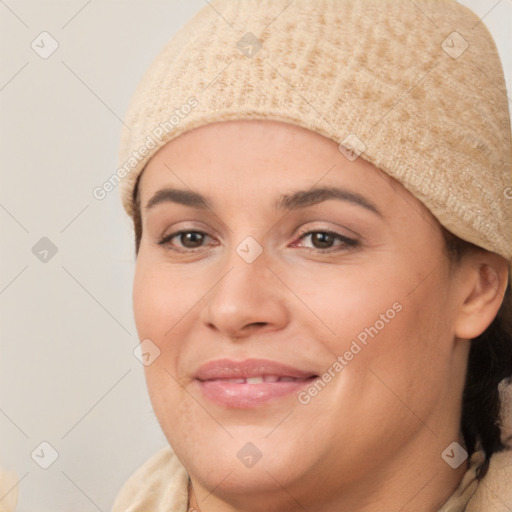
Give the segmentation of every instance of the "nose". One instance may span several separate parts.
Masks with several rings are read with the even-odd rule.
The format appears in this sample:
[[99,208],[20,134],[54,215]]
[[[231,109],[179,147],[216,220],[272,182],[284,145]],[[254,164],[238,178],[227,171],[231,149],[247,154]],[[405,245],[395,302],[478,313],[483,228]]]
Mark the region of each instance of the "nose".
[[227,337],[234,339],[247,337],[254,333],[268,332],[284,328],[289,321],[290,316],[286,301],[286,288],[276,276],[276,270],[265,251],[249,264],[234,249],[232,253],[224,262],[222,270],[219,274],[219,279],[207,297],[200,315],[201,320],[208,328],[213,329]]

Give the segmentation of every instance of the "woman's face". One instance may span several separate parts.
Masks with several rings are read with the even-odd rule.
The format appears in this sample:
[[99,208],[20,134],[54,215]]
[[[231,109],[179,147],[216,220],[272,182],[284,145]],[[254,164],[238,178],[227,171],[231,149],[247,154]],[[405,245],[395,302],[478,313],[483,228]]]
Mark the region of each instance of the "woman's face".
[[[320,499],[333,500],[337,494],[372,485],[420,465],[433,471],[446,466],[439,454],[458,437],[459,410],[468,344],[454,342],[455,289],[439,225],[425,207],[400,184],[361,158],[347,159],[334,141],[294,125],[271,121],[232,121],[202,126],[171,141],[149,161],[139,185],[143,233],[137,259],[133,301],[138,335],[151,350],[145,369],[149,393],[161,427],[203,498],[215,489],[207,500],[228,498],[235,501],[260,496],[267,503],[309,503]],[[404,489],[412,495],[419,489]]]

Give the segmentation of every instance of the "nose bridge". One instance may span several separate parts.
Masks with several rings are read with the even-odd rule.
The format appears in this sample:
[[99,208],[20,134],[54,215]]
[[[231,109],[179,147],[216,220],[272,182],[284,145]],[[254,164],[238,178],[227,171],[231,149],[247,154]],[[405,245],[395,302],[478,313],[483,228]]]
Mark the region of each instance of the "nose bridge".
[[214,293],[218,301],[226,301],[226,306],[233,301],[230,307],[236,305],[240,308],[245,304],[249,307],[252,302],[259,302],[265,294],[268,301],[277,292],[269,285],[268,278],[269,271],[267,267],[269,263],[267,252],[259,242],[252,236],[246,236],[239,244],[234,244],[224,259],[222,275],[224,276],[215,288]]
[[228,220],[229,232],[226,254],[222,258],[226,271],[230,270],[225,279],[233,280],[241,287],[247,286],[251,280],[257,276],[264,281],[268,272],[267,265],[271,265],[269,249],[265,245],[267,237],[268,226],[257,214],[258,208],[254,209],[252,202],[247,202],[245,210],[240,212],[236,219]]
[[270,264],[268,251],[252,236],[245,236],[237,245],[233,244],[232,248],[223,260],[222,269],[217,283],[208,295],[207,304],[203,311],[202,316],[203,321],[230,336],[240,336],[240,332],[252,324],[281,327],[286,323],[288,317],[285,305],[282,299],[282,291],[271,271],[267,268]]

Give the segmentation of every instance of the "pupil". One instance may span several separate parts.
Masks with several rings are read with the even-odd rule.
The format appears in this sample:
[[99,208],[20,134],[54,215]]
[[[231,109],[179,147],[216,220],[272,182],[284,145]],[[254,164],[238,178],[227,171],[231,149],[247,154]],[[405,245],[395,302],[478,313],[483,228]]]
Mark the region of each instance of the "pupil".
[[332,235],[325,233],[318,232],[313,235],[313,240],[314,246],[316,241],[319,241],[321,247],[325,248],[325,246],[330,246]]
[[190,232],[188,233],[183,233],[181,236],[181,240],[182,244],[186,247],[191,247],[193,248],[196,247],[193,243],[198,241],[197,238],[199,238],[199,243],[201,240],[202,235],[200,233],[194,232]]

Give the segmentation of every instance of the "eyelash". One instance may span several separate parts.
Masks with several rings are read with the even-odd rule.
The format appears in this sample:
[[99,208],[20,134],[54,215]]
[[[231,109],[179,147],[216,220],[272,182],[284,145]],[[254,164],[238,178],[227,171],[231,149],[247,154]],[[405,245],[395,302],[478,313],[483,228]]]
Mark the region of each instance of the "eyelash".
[[[332,236],[337,240],[342,242],[341,249],[332,248],[322,249],[307,247],[302,247],[311,252],[329,253],[334,252],[357,248],[360,244],[359,240],[352,239],[334,231],[326,230],[311,230],[300,233],[296,241],[292,242],[292,246],[296,246],[297,240],[302,240],[307,236],[319,233]],[[202,249],[202,247],[191,249],[187,249],[172,247],[169,242],[174,238],[183,234],[191,233],[203,235],[207,237],[210,236],[202,231],[190,230],[182,230],[163,237],[157,244],[164,246],[169,245],[169,249],[179,253],[193,253]]]

